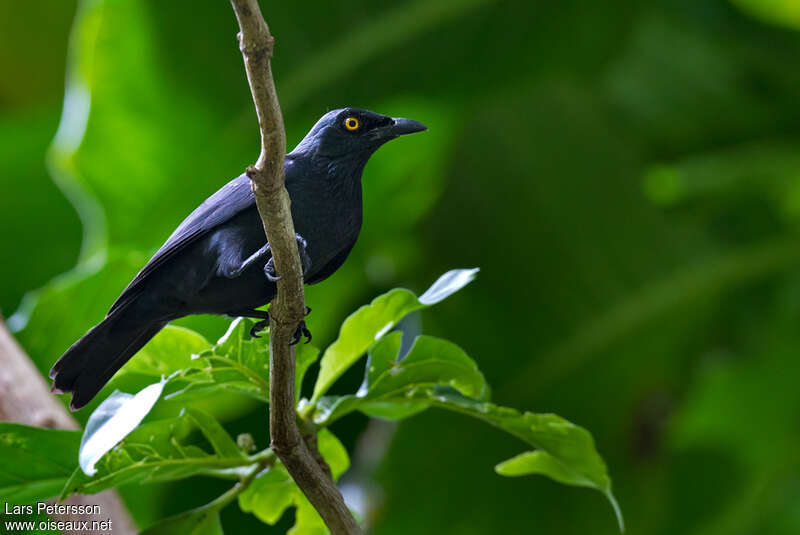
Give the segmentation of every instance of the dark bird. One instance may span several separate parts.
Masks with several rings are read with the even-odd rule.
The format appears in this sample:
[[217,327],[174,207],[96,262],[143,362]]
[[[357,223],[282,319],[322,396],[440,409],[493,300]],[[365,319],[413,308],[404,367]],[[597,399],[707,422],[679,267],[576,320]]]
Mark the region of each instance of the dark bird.
[[[268,245],[248,177],[242,174],[224,186],[206,200],[185,219],[124,290],[103,320],[72,345],[52,367],[53,392],[73,392],[70,408],[76,410],[86,405],[130,358],[170,321],[191,314],[213,314],[259,318],[259,329],[267,324],[268,312],[256,309],[270,302],[276,294],[275,274]],[[369,158],[382,144],[399,136],[425,130],[425,125],[409,119],[388,117],[365,110],[347,108],[327,112],[285,159],[285,182],[291,201],[291,209],[304,270],[304,283],[314,284],[327,278],[342,265],[357,240],[362,222],[361,172]]]

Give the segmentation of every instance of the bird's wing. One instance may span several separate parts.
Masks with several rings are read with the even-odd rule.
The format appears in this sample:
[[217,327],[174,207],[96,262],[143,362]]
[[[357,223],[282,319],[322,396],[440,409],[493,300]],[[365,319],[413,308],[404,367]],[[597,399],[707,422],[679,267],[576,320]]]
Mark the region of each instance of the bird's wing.
[[175,255],[219,225],[226,222],[241,212],[252,207],[255,203],[254,195],[251,189],[250,180],[246,175],[241,175],[228,183],[207,199],[184,220],[129,284],[111,307],[109,314],[124,306],[140,293],[144,282],[149,275]]

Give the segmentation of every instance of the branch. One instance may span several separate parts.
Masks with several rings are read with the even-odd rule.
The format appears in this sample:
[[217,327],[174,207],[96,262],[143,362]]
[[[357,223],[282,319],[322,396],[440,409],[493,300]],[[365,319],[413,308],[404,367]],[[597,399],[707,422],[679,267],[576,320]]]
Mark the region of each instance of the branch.
[[[49,391],[49,387],[39,372],[9,332],[0,317],[0,421],[10,421],[38,427],[69,429],[79,429],[79,426],[66,409]],[[68,504],[83,505],[99,505],[104,518],[108,517],[112,519],[115,534],[129,535],[137,531],[124,505],[115,491],[108,490],[91,496],[73,496],[64,502]],[[97,516],[65,513],[52,515],[56,521],[70,521],[74,522],[100,520]],[[91,531],[78,531],[77,533],[91,533]]]
[[360,534],[361,530],[347,508],[339,491],[330,477],[313,457],[297,426],[294,400],[295,364],[295,349],[289,344],[305,312],[302,271],[290,208],[290,202],[284,183],[285,132],[270,65],[274,42],[256,0],[230,0],[241,30],[238,36],[250,88],[258,117],[261,135],[261,151],[257,162],[247,170],[271,250],[276,271],[281,277],[277,283],[277,295],[270,307],[270,426],[271,446],[297,484],[321,516],[333,535]]

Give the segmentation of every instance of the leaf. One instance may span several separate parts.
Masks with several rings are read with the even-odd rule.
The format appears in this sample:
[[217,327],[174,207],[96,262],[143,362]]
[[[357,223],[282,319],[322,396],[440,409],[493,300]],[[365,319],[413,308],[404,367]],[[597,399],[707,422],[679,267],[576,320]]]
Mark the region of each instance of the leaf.
[[89,476],[96,474],[95,466],[99,459],[132,431],[145,417],[159,398],[163,390],[165,381],[160,381],[145,388],[135,395],[125,393],[117,391],[99,405],[89,418],[80,445],[79,463],[82,470]]
[[176,533],[194,535],[223,535],[219,513],[238,493],[237,487],[233,487],[213,501],[201,507],[173,516],[161,521],[142,532],[143,535],[171,535]]
[[428,402],[416,400],[390,400],[388,401],[381,401],[361,404],[358,408],[363,413],[373,417],[388,420],[398,420],[408,418],[425,410],[430,406]]
[[520,475],[526,469],[531,469],[530,473],[544,474],[562,483],[583,486],[598,490],[605,495],[614,509],[620,528],[624,531],[623,518],[612,492],[610,479],[604,462],[595,448],[593,438],[588,431],[554,414],[521,413],[516,410],[464,397],[453,389],[438,387],[419,395],[431,399],[431,405],[476,417],[517,437],[538,449],[535,456],[527,455],[515,458],[500,464],[496,470],[503,475]]
[[277,465],[260,473],[238,497],[239,505],[242,511],[252,513],[263,522],[273,526],[281,518],[286,509],[294,504],[295,494],[298,489],[282,465]]
[[428,402],[423,399],[411,399],[417,390],[436,386],[452,386],[464,395],[483,400],[488,398],[489,392],[485,379],[475,363],[461,348],[449,341],[429,336],[418,336],[405,358],[399,362],[395,361],[400,345],[400,332],[379,340],[370,351],[365,380],[355,396],[328,396],[319,400],[313,422],[322,425],[326,425],[354,410],[362,410],[370,415],[392,419],[408,417],[427,408]]
[[205,506],[200,508],[194,509],[166,519],[148,528],[142,532],[142,535],[171,535],[175,534],[198,535],[223,535],[222,527],[219,515],[219,508],[216,506],[211,507]]
[[245,457],[232,438],[217,420],[203,411],[190,407],[185,409],[185,413],[195,424],[200,430],[212,446],[214,450],[219,456],[232,458],[241,457]]
[[23,504],[27,502],[42,501],[53,496],[57,496],[70,476],[77,466],[77,459],[80,442],[80,432],[32,427],[20,424],[3,422],[0,426],[0,496],[9,503]]
[[250,330],[254,323],[251,319],[239,317],[232,321],[227,332],[222,336],[213,348],[213,355],[223,357],[247,367],[252,370],[261,377],[268,377],[269,369],[269,342],[268,333],[262,333],[259,338],[250,337]]
[[593,487],[592,483],[580,474],[567,470],[565,466],[552,456],[543,450],[536,450],[522,453],[497,465],[495,469],[498,474],[509,477],[522,476],[532,474],[540,474],[548,476],[557,481],[569,485]]
[[295,524],[287,533],[287,535],[329,535],[329,530],[320,516],[304,495],[298,492],[296,499],[297,507],[295,515]]
[[419,298],[419,302],[427,306],[435,304],[443,300],[462,288],[474,279],[479,269],[474,267],[473,269],[460,269],[448,271],[444,274],[427,290]]
[[203,363],[196,357],[202,353],[211,349],[209,342],[201,335],[187,328],[168,325],[163,329],[138,352],[130,361],[123,366],[122,371],[139,373],[159,377],[170,374],[178,370],[201,367]]
[[276,465],[258,475],[248,488],[239,495],[239,506],[243,511],[253,513],[257,518],[270,525],[274,525],[280,519],[287,508],[291,506],[296,506],[295,525],[287,533],[301,535],[328,534],[327,526],[299,488],[294,482],[281,464]]
[[392,362],[391,367],[384,370],[368,388],[367,398],[372,399],[386,397],[418,387],[434,384],[451,386],[466,396],[478,399],[487,399],[489,392],[485,379],[474,361],[458,346],[446,340],[429,336],[418,336],[406,356],[401,362]]
[[342,325],[338,339],[326,349],[321,361],[321,367],[314,390],[312,402],[317,401],[344,372],[357,361],[372,344],[391,330],[399,320],[409,313],[435,304],[457,291],[474,279],[478,269],[451,270],[443,275],[418,299],[412,291],[404,289],[395,289],[374,299],[371,303],[360,308],[346,319]]
[[374,383],[380,375],[392,367],[393,364],[398,358],[402,344],[403,333],[400,331],[393,331],[376,342],[369,350],[365,372],[364,380],[356,395],[366,394],[369,389],[370,385]]
[[317,438],[317,446],[319,451],[330,467],[335,482],[349,467],[350,463],[347,451],[336,436],[328,430],[324,428],[319,431]]

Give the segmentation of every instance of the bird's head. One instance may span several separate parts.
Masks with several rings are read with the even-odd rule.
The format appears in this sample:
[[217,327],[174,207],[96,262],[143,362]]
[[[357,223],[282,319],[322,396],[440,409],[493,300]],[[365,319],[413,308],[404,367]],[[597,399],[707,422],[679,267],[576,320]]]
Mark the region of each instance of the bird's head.
[[317,155],[333,159],[342,158],[366,159],[384,143],[400,136],[426,130],[426,126],[411,119],[389,117],[366,110],[354,108],[344,108],[327,112],[314,126],[291,154],[296,155],[302,154]]

